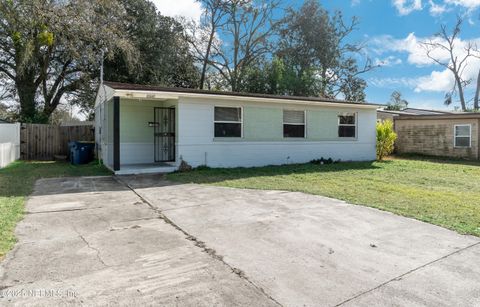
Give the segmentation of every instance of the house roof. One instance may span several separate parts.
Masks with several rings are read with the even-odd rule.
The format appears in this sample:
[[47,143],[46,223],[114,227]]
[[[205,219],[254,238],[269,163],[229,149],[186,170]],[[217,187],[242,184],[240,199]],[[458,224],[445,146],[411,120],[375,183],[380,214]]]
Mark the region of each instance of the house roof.
[[401,111],[420,115],[439,114],[451,114],[452,112],[437,110],[433,110],[414,108],[406,108]]
[[453,112],[434,110],[421,109],[413,108],[406,108],[402,110],[389,110],[381,109],[383,110],[378,110],[378,112],[391,114],[400,116],[417,115],[433,115],[450,114],[454,114]]
[[170,87],[166,87],[134,84],[105,81],[104,85],[116,90],[136,91],[147,92],[161,92],[170,93],[189,94],[210,95],[224,97],[234,97],[257,98],[263,99],[286,100],[296,101],[313,102],[323,103],[346,104],[382,107],[384,105],[370,103],[341,100],[328,98],[314,97],[285,96],[279,95],[244,93],[224,91],[203,90],[186,88]]
[[480,113],[470,113],[464,112],[466,113],[459,113],[437,114],[415,115],[411,115],[401,116],[395,117],[395,120],[428,120],[449,119],[480,119]]
[[395,115],[393,116],[408,115],[415,115],[415,114],[403,111],[389,110],[388,110],[381,109],[376,111],[380,113],[385,113]]

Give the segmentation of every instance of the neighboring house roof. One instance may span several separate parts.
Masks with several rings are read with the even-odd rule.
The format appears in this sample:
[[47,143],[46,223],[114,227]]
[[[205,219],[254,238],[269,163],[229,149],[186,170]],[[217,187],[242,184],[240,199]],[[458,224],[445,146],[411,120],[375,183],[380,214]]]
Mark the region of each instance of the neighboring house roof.
[[419,115],[399,116],[394,119],[396,120],[429,120],[450,119],[480,119],[480,113],[470,113],[464,112],[466,113],[459,113],[437,114]]
[[384,109],[378,110],[378,112],[388,114],[390,114],[395,117],[400,116],[411,116],[428,115],[432,115],[453,114],[462,114],[460,113],[456,113],[447,111],[431,110],[424,109],[410,108],[405,108],[405,109],[397,111],[398,110],[386,110]]
[[453,113],[448,111],[434,110],[423,109],[413,108],[406,108],[402,110],[404,112],[411,113],[419,115],[439,114],[448,114]]
[[154,86],[112,82],[105,81],[104,85],[116,91],[128,91],[151,92],[176,93],[183,95],[187,95],[192,94],[196,95],[217,96],[223,97],[248,98],[271,100],[283,100],[308,102],[343,104],[349,104],[361,106],[369,106],[380,107],[384,105],[362,102],[362,103],[350,101],[327,98],[313,97],[284,96],[278,95],[244,93],[221,91],[204,90],[184,88],[177,88]]
[[6,120],[0,119],[0,123],[10,123],[10,122]]
[[393,116],[408,115],[415,115],[415,114],[403,111],[387,110],[385,110],[381,109],[376,112],[388,114],[392,114]]

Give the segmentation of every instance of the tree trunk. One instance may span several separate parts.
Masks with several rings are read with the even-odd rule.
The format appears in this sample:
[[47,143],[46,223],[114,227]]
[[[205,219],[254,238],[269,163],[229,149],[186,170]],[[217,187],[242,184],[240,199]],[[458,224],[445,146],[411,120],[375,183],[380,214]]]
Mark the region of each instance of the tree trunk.
[[20,120],[23,122],[32,122],[36,121],[37,113],[35,100],[36,92],[37,88],[33,80],[24,80],[30,78],[22,78],[22,80],[16,80],[17,93],[19,97],[20,103]]
[[464,92],[463,85],[462,85],[460,77],[455,72],[455,79],[457,84],[460,101],[462,109],[462,111],[466,112],[467,110],[464,96]]
[[474,99],[474,109],[475,111],[479,111],[479,105],[480,87],[480,69],[478,74],[477,81],[475,96]]
[[205,56],[202,69],[200,83],[200,89],[204,89],[204,87],[206,72],[210,55],[211,49],[211,48],[215,34],[215,27],[212,27],[212,31],[211,31],[209,39]]

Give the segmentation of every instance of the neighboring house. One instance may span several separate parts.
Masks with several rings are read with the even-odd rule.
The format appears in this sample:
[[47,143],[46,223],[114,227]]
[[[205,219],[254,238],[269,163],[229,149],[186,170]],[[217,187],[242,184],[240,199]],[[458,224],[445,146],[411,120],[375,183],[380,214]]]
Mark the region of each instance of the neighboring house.
[[172,171],[183,161],[194,167],[205,165],[212,167],[246,167],[306,162],[322,157],[346,161],[375,160],[375,134],[376,112],[378,105],[317,98],[277,96],[172,88],[105,82],[98,92],[95,105],[96,139],[98,155],[107,167],[119,174]]
[[405,108],[405,109],[398,111],[393,110],[379,109],[377,112],[377,120],[382,121],[387,120],[391,120],[393,121],[396,117],[404,115],[433,115],[448,114],[452,114],[452,112],[435,110],[431,110],[412,108]]
[[394,128],[397,135],[397,139],[395,143],[395,152],[400,154],[411,153],[467,159],[480,159],[479,136],[478,129],[480,122],[480,113],[454,112],[411,108],[407,108],[400,111],[387,110],[381,109],[377,111],[377,121],[392,120],[394,123]]
[[480,159],[480,153],[479,140],[480,113],[452,113],[450,114],[422,115],[403,115],[395,117],[395,127],[398,137],[395,145],[397,153],[416,153],[430,155],[470,159]]

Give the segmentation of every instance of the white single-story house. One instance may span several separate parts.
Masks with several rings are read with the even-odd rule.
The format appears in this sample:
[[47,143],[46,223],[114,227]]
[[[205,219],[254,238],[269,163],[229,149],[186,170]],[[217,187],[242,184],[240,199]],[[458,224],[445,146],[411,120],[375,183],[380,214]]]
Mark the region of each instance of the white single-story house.
[[238,93],[151,86],[105,82],[99,88],[95,105],[96,144],[98,156],[106,166],[118,174],[127,174],[174,171],[184,161],[193,167],[204,165],[211,167],[247,167],[296,163],[305,163],[321,157],[345,161],[361,161],[374,160],[376,153],[376,111],[379,105],[309,97],[296,97]]

